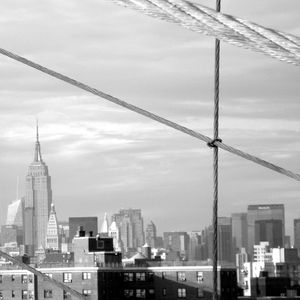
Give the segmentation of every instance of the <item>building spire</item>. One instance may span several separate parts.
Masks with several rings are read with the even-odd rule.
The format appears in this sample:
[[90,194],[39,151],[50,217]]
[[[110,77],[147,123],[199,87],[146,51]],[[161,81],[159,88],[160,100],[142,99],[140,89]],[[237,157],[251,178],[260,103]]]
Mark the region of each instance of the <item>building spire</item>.
[[41,148],[40,146],[39,139],[38,122],[38,118],[36,121],[36,135],[35,152],[34,161],[36,162],[40,161],[42,162]]

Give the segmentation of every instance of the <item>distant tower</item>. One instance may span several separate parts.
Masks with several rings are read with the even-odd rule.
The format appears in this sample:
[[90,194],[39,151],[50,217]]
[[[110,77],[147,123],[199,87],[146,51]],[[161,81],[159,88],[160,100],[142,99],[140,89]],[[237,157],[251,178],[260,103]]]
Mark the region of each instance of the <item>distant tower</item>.
[[113,244],[115,251],[119,251],[121,250],[120,245],[120,240],[119,242],[120,237],[119,234],[119,230],[115,221],[113,221],[109,227],[108,233],[109,237],[113,238]]
[[46,249],[59,250],[60,250],[59,235],[57,218],[53,202],[51,205],[51,209],[49,219],[47,228],[46,243]]
[[155,248],[156,246],[157,230],[155,225],[152,220],[147,226],[146,229],[146,242],[151,248]]
[[300,219],[294,219],[294,248],[300,249]]
[[25,234],[25,250],[28,255],[33,255],[35,250],[45,246],[47,226],[50,212],[50,208],[52,201],[51,178],[48,172],[48,167],[42,159],[40,143],[39,144],[38,124],[37,126],[35,149],[34,158],[33,162],[29,165],[28,172],[26,177],[25,196],[24,222]]
[[108,225],[107,213],[104,214],[104,218],[101,228],[100,233],[105,233],[107,234],[109,230]]
[[144,243],[144,235],[143,220],[141,212],[141,209],[121,209],[117,215],[116,213],[113,217],[120,231],[120,238],[122,245],[123,250],[126,252],[132,249],[138,249],[138,247],[142,247]]

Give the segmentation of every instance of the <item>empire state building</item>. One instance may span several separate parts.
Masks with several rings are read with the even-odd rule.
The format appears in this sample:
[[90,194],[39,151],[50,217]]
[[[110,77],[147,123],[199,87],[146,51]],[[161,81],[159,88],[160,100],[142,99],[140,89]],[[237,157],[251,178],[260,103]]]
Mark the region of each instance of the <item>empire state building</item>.
[[42,158],[39,139],[38,126],[37,127],[35,149],[33,162],[28,166],[28,172],[26,177],[25,194],[24,220],[25,236],[25,252],[30,255],[34,255],[34,251],[40,248],[45,248],[48,221],[51,209],[52,197],[51,182],[51,178],[49,175],[48,168]]

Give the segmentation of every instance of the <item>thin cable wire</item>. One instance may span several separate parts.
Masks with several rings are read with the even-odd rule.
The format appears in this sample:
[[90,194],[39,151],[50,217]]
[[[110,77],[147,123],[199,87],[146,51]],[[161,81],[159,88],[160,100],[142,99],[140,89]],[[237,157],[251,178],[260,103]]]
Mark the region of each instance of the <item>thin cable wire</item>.
[[[217,268],[218,262],[218,147],[214,145],[213,150],[213,300],[218,300],[218,272]],[[214,94],[214,141],[219,140],[219,86],[220,78],[219,74],[220,64],[220,40],[216,38],[215,43],[215,71]],[[216,11],[220,13],[221,7],[221,0],[216,0]]]
[[59,288],[68,292],[73,296],[77,298],[77,299],[86,300],[87,298],[83,295],[77,291],[62,283],[46,275],[34,268],[28,265],[13,257],[2,251],[0,251],[0,255],[13,263],[24,269],[25,269],[34,274],[38,277],[43,281],[47,281]]
[[8,51],[0,48],[0,53],[15,60],[58,79],[95,95],[130,110],[177,130],[207,143],[214,143],[214,145],[226,151],[239,156],[262,166],[284,175],[294,179],[300,182],[300,174],[295,173],[259,158],[248,153],[242,151],[231,146],[225,144],[219,141],[215,141],[209,137],[205,135],[171,121],[160,116],[143,109],[105,93],[89,86],[83,83],[47,68],[25,58]]
[[129,8],[137,10],[153,17],[176,23],[189,29],[209,36],[212,36],[228,43],[254,51],[263,53],[274,58],[299,66],[300,64],[300,41],[299,37],[289,35],[273,29],[269,29],[251,22],[225,14],[219,13],[205,6],[198,4],[194,4],[188,1],[182,0],[109,0]]

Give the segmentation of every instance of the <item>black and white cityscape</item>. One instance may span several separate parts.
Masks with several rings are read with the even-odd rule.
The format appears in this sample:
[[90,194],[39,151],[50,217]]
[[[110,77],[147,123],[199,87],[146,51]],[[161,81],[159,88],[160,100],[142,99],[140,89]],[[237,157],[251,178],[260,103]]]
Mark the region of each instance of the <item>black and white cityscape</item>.
[[190,300],[287,300],[300,298],[300,170],[299,116],[300,106],[300,51],[299,0],[138,0],[48,0],[0,0],[0,237],[0,300],[26,299],[31,300],[51,299],[110,300],[142,299],[163,300],[185,299]]
[[[71,287],[76,290],[81,289],[83,295],[96,297],[91,299],[158,298],[162,297],[177,298],[211,298],[211,267],[213,256],[213,227],[209,225],[194,231],[172,231],[160,232],[154,221],[144,222],[143,213],[140,208],[128,208],[117,211],[110,216],[106,213],[102,216],[70,216],[65,220],[59,220],[52,196],[51,176],[42,151],[39,136],[39,128],[37,123],[36,130],[36,140],[33,149],[33,161],[29,163],[25,181],[25,195],[13,200],[7,207],[6,223],[1,226],[0,250],[21,261],[40,269],[44,273],[58,280],[62,275],[63,283],[72,283]],[[297,293],[300,279],[300,219],[294,219],[294,236],[286,235],[285,224],[285,204],[263,204],[245,206],[245,211],[218,218],[218,263],[230,279],[220,276],[221,284],[228,285],[226,292],[221,293],[221,299],[232,299],[239,294],[243,296],[256,296],[262,277],[270,281],[264,282],[265,288],[267,284],[271,294],[290,292]],[[41,288],[35,286],[33,276],[26,273],[22,274],[19,282],[10,289],[11,280],[15,281],[21,271],[3,257],[0,261],[0,283],[2,287],[1,294],[2,299],[19,296],[23,299],[39,299],[43,298],[66,299],[71,295],[47,284],[37,283]],[[116,276],[114,284],[122,284],[123,288],[115,288],[95,284],[99,276]],[[154,280],[158,275],[161,281]],[[83,284],[80,278],[89,284]],[[167,277],[169,282],[163,282]]]

